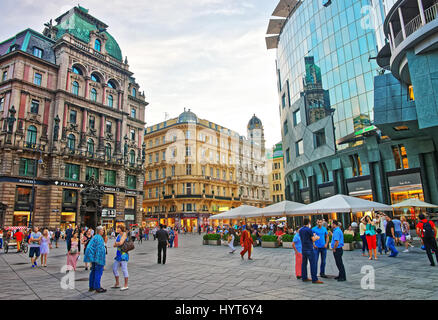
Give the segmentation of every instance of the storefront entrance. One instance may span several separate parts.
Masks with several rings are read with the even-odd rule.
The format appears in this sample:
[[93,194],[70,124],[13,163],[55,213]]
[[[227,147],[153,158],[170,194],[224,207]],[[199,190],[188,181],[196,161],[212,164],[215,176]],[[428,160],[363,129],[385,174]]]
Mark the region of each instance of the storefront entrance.
[[183,228],[187,228],[187,232],[194,232],[195,228],[197,230],[198,223],[198,219],[196,218],[182,218],[181,221],[181,227]]

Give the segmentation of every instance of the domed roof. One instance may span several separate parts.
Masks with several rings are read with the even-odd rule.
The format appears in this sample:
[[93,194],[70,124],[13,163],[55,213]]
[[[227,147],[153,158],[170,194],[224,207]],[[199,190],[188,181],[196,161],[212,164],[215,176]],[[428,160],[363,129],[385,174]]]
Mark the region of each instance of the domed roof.
[[250,120],[247,127],[249,131],[250,130],[257,129],[262,129],[262,124],[261,120],[257,117],[256,117],[254,113],[254,115]]
[[198,118],[197,118],[196,114],[195,114],[188,109],[188,111],[187,112],[185,108],[184,111],[184,112],[179,115],[178,119],[178,123],[197,123]]
[[59,23],[56,26],[57,32],[55,41],[56,40],[62,37],[65,33],[69,33],[79,40],[84,41],[87,45],[90,41],[90,31],[99,31],[107,37],[105,44],[106,53],[121,62],[122,62],[122,55],[120,47],[114,38],[106,31],[107,25],[88,14],[88,10],[78,6],[70,10],[55,20]]

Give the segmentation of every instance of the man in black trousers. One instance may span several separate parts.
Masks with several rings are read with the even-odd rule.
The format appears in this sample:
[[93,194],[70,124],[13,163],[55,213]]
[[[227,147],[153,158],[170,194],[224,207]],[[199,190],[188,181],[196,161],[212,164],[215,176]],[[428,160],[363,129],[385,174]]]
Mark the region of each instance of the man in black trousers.
[[[158,241],[158,264],[163,263],[161,264],[165,264],[166,260],[166,255],[167,247],[169,243],[169,236],[168,232],[164,229],[166,227],[161,224],[160,225],[160,230],[157,231],[156,234]],[[161,259],[161,254],[163,251],[163,259]]]

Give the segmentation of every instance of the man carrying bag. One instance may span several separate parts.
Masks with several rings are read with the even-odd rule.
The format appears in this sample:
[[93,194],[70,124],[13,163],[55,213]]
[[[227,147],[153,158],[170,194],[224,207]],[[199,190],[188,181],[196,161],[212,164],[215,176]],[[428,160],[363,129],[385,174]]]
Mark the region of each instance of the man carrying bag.
[[435,225],[432,221],[426,219],[425,214],[419,214],[419,219],[420,221],[417,225],[416,229],[417,233],[421,238],[426,250],[427,255],[431,266],[436,266],[432,254],[432,250],[435,254],[438,263],[438,250],[436,240],[436,235],[437,233]]

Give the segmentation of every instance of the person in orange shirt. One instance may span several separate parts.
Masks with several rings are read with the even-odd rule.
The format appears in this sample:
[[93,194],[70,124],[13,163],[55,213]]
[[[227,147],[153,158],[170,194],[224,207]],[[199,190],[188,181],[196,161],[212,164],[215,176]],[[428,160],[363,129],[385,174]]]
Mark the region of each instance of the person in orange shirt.
[[275,233],[276,237],[277,235],[278,240],[278,244],[281,245],[281,243],[282,235],[286,234],[283,232],[283,228],[278,228],[276,232]]
[[24,238],[24,235],[18,228],[17,232],[15,232],[14,236],[16,240],[17,244],[17,252],[20,252],[21,248],[21,242],[22,242]]
[[243,230],[240,240],[241,245],[243,248],[243,249],[240,254],[243,261],[245,253],[248,252],[248,260],[252,260],[251,257],[251,247],[253,243],[253,240],[251,234],[251,230],[249,226],[248,227],[247,225],[245,230]]

